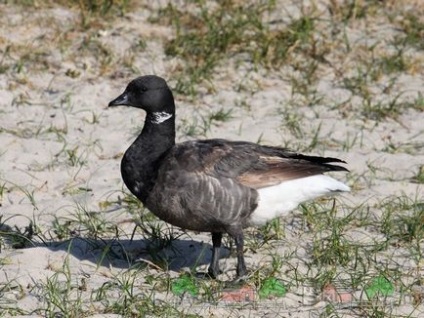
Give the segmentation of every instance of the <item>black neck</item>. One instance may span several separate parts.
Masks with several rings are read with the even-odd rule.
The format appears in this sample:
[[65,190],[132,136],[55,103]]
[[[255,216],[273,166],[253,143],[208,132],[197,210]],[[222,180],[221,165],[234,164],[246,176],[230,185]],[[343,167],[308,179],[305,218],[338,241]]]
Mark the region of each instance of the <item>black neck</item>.
[[161,123],[157,123],[157,119],[154,114],[147,113],[145,124],[141,133],[126,152],[122,160],[121,167],[121,171],[124,182],[131,192],[139,198],[143,203],[147,199],[147,195],[153,186],[157,177],[158,162],[175,144],[175,114],[173,111],[170,118],[165,120]]

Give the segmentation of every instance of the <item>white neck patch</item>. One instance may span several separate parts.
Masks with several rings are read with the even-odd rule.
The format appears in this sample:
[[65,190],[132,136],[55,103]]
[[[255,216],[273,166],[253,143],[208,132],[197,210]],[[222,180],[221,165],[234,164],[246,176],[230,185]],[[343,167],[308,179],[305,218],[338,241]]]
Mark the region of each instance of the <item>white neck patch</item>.
[[164,122],[172,117],[173,115],[169,113],[165,112],[154,112],[152,113],[153,117],[152,123],[157,124],[163,123]]

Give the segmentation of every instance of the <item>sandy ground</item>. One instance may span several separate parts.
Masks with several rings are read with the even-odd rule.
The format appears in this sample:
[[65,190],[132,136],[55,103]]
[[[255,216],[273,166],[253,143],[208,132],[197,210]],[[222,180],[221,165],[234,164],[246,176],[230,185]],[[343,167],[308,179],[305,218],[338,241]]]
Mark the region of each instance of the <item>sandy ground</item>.
[[[173,36],[173,28],[150,23],[148,18],[154,8],[145,5],[111,22],[103,21],[96,31],[83,32],[74,27],[79,20],[78,12],[59,7],[36,9],[0,4],[0,62],[7,67],[0,75],[0,173],[2,230],[18,229],[22,231],[32,222],[38,232],[24,249],[12,249],[9,239],[3,239],[0,254],[0,312],[6,308],[18,308],[25,314],[43,314],[43,296],[48,279],[64,271],[63,264],[68,264],[72,284],[87,284],[81,291],[85,296],[127,271],[136,259],[144,259],[138,253],[147,242],[138,231],[131,242],[131,235],[134,225],[129,220],[134,216],[118,203],[127,193],[122,183],[119,167],[122,154],[142,127],[144,114],[136,109],[123,108],[107,109],[108,102],[123,90],[128,81],[138,75],[157,74],[168,79],[171,87],[176,84],[171,75],[182,61],[164,55],[163,41]],[[235,65],[231,59],[229,65],[219,66],[210,82],[194,100],[176,93],[178,135],[179,141],[194,137],[187,136],[188,125],[197,126],[195,138],[220,137],[236,140],[241,139],[305,150],[317,131],[317,146],[307,152],[322,155],[339,157],[347,161],[351,174],[338,176],[354,189],[336,201],[348,211],[360,206],[370,207],[370,220],[377,220],[383,213],[374,205],[389,198],[400,197],[420,202],[424,200],[423,185],[414,180],[424,162],[424,111],[417,109],[405,109],[395,118],[376,119],[359,113],[364,102],[341,85],[335,67],[321,68],[315,87],[319,100],[312,106],[306,106],[304,97],[292,92],[293,82],[286,79],[297,72],[287,66],[275,72]],[[306,317],[323,312],[329,300],[321,299],[318,292],[306,286],[291,289],[285,298],[249,305],[209,306],[206,302],[193,304],[190,309],[206,316],[293,316]],[[384,76],[370,87],[373,101],[387,102],[402,92],[396,103],[411,102],[424,94],[423,51],[410,49],[404,54],[419,67],[396,74],[394,87],[387,93],[383,89],[392,77]],[[172,251],[183,251],[183,255],[174,252],[170,275],[174,277],[185,268],[199,264],[201,269],[205,269],[210,257],[210,240],[207,234],[187,233],[175,242]],[[398,30],[377,14],[374,23],[361,21],[346,26],[346,35],[353,47],[368,46],[375,42],[381,51],[387,48],[381,39],[393,38]],[[74,240],[60,240],[54,230],[54,221],[76,220],[81,215],[98,214],[105,223],[117,225],[119,239],[109,236],[87,239],[83,228],[72,228]],[[284,223],[285,235],[280,244],[275,243],[272,251],[286,255],[296,250],[296,260],[309,257],[307,249],[312,238],[298,222],[301,212],[296,211]],[[412,296],[405,296],[392,310],[393,315],[424,316],[424,305],[414,308]],[[336,46],[328,57],[337,59],[346,76],[355,70],[356,56],[352,53],[342,53]],[[231,110],[231,120],[213,123],[208,131],[202,133],[202,117],[220,109]],[[398,252],[399,271],[424,271],[422,259]],[[375,241],[382,237],[366,226],[351,229],[348,235],[358,242]],[[248,267],[258,267],[269,260],[268,249],[264,255],[260,250],[255,254],[247,252]],[[302,130],[302,135],[294,135],[281,115],[293,111]],[[222,263],[224,270],[232,272],[236,260],[226,250]],[[142,290],[147,287],[145,277],[137,277],[134,284]],[[340,312],[346,317],[361,315],[347,307]],[[113,248],[115,257],[104,257],[104,245]],[[131,52],[132,69],[120,67]],[[143,38],[147,47],[138,51],[133,45]],[[162,271],[152,265],[149,270],[153,276]],[[296,15],[296,5],[290,4],[286,9]],[[111,56],[108,62],[101,49],[106,48]],[[301,263],[299,271],[304,273],[308,271]],[[166,293],[158,293],[157,298],[167,298]],[[413,9],[414,2],[406,2]]]

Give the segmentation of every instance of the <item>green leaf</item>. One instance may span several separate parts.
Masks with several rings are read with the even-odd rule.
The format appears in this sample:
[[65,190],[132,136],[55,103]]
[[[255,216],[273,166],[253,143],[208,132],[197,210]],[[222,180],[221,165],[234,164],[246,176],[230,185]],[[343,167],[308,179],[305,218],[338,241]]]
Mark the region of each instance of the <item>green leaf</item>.
[[365,290],[366,296],[367,294],[368,299],[371,299],[378,294],[384,296],[388,296],[393,295],[394,291],[394,287],[393,285],[386,277],[382,276],[377,276],[379,277],[374,278]]
[[287,292],[286,288],[283,283],[276,279],[271,277],[264,280],[261,287],[259,291],[259,294],[260,298],[266,298],[271,296],[278,297],[283,297],[286,293]]
[[171,286],[171,290],[174,294],[179,296],[185,294],[183,293],[188,293],[192,296],[197,296],[199,291],[199,289],[196,284],[194,278],[188,275],[184,275],[180,277],[173,280]]

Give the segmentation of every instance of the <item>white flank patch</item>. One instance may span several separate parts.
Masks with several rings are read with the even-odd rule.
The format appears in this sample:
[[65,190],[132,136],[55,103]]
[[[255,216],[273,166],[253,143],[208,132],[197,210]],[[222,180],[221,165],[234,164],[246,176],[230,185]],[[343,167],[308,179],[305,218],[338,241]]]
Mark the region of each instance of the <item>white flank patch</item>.
[[152,122],[156,124],[158,124],[162,123],[167,120],[171,118],[172,116],[172,114],[165,112],[155,112],[151,115],[153,115],[154,119]]
[[277,185],[264,188],[258,189],[259,195],[259,201],[258,206],[252,215],[250,221],[251,225],[255,225],[260,226],[275,218],[286,214],[297,207],[300,203],[333,193],[350,191],[350,188],[345,184],[325,175],[315,175],[308,177],[302,178],[283,182]]

